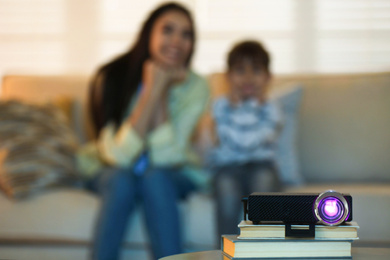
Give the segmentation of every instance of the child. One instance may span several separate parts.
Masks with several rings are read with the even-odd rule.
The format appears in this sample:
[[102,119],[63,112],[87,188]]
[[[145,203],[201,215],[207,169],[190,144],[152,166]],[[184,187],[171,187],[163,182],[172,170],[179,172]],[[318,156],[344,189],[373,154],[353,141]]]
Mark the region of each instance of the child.
[[266,96],[271,75],[269,68],[270,59],[268,54],[261,44],[255,41],[245,41],[236,45],[230,52],[228,56],[228,66],[227,77],[230,87],[230,93],[226,96],[217,99],[213,105],[212,113],[214,121],[217,143],[211,152],[209,159],[212,170],[216,173],[214,183],[217,208],[218,240],[222,234],[238,234],[237,226],[242,216],[242,209],[241,198],[253,192],[275,191],[279,189],[279,184],[275,162],[275,143],[277,139],[280,122],[280,115],[276,105],[268,102]]

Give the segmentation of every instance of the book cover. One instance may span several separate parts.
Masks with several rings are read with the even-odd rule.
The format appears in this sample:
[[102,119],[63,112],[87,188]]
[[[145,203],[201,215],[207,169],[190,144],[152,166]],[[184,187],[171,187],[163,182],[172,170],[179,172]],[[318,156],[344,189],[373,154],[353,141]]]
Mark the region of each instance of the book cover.
[[242,258],[232,257],[224,253],[222,253],[223,258],[221,259],[226,260],[287,260],[285,259],[290,260],[351,260],[353,259],[352,256],[348,257],[314,257],[316,258],[310,257],[291,257],[287,258],[283,257],[283,258],[278,257],[266,258],[256,258],[258,257],[252,258]]
[[290,238],[280,239],[238,239],[237,235],[222,235],[221,248],[223,253],[235,259],[260,258],[258,259],[277,258],[300,258],[298,259],[307,258],[320,258],[318,257],[327,258],[346,258],[351,257],[351,246],[352,240],[334,240],[302,239],[294,239]]
[[[245,238],[243,239],[254,238],[254,239],[261,238],[285,238],[285,225],[280,222],[268,222],[258,225],[254,225],[251,221],[247,221],[243,220],[239,224],[240,233],[239,238]],[[354,240],[358,239],[358,231],[359,227],[356,222],[352,222],[346,223],[337,226],[315,225],[315,239],[335,239],[339,240],[343,239],[348,240]],[[303,229],[308,228],[308,225],[292,225],[292,228],[297,229]]]

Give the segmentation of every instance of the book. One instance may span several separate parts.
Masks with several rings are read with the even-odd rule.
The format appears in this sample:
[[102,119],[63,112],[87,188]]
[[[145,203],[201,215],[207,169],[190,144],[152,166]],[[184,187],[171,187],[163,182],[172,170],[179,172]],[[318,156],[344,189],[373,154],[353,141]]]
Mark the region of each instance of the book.
[[224,254],[232,259],[265,259],[269,258],[304,259],[316,258],[333,259],[351,259],[351,246],[352,240],[320,240],[312,238],[298,239],[291,238],[279,239],[238,239],[237,235],[222,235],[221,249]]
[[352,256],[348,257],[305,257],[295,257],[287,258],[281,257],[283,258],[278,257],[266,258],[240,258],[232,257],[224,253],[222,253],[223,260],[268,260],[302,260],[346,260],[351,260],[353,259]]
[[351,260],[353,259],[351,255],[351,257],[314,257],[316,258],[310,257],[300,257],[294,258],[296,257],[286,258],[282,257],[282,258],[277,257],[267,258],[240,258],[232,257],[224,253],[222,253],[222,259],[225,260],[267,260],[302,260],[300,259],[305,260],[347,260],[345,259]]
[[[243,238],[246,239],[251,238],[255,239],[260,238],[285,238],[285,225],[280,222],[266,222],[262,224],[255,225],[250,221],[242,220],[238,225],[240,232],[239,239]],[[355,221],[336,226],[315,225],[315,239],[323,239],[354,240],[358,239],[358,232],[359,226]],[[292,225],[291,228],[294,229],[308,229],[309,225]]]

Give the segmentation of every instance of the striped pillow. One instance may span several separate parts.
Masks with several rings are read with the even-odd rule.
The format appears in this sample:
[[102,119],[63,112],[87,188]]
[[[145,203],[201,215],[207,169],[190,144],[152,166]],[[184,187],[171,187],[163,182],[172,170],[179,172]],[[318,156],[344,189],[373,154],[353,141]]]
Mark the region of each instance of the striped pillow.
[[4,101],[0,103],[0,187],[9,197],[16,198],[23,198],[54,186],[60,186],[72,184],[77,180],[77,175],[74,156],[77,146],[77,141],[67,122],[66,118],[60,109],[53,105],[44,105],[40,106],[27,104],[16,101]]

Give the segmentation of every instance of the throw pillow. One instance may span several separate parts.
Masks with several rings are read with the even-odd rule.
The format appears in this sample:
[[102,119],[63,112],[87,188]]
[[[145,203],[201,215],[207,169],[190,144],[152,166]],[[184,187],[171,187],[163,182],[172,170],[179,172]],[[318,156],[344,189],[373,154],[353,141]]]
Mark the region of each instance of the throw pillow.
[[304,180],[300,171],[297,144],[298,120],[299,110],[303,92],[303,88],[298,85],[291,85],[293,86],[277,87],[270,95],[270,100],[277,103],[281,110],[283,117],[283,126],[277,144],[277,162],[279,169],[279,179],[286,185],[298,185],[302,184]]
[[67,119],[58,107],[51,105],[35,105],[27,104],[16,101],[4,101],[0,103],[0,187],[9,197],[16,198],[23,198],[51,187],[73,184],[77,179],[77,174],[74,155],[77,147],[76,138],[67,123]]

